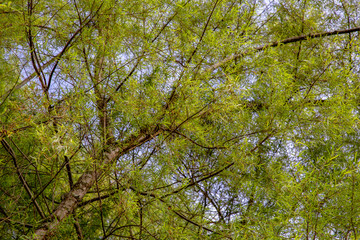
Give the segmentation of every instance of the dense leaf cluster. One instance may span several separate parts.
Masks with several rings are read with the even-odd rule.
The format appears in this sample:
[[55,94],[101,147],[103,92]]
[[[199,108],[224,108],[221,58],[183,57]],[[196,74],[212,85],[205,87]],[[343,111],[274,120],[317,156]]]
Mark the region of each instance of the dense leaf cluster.
[[357,0],[328,1],[285,0],[269,1],[244,0],[182,1],[129,0],[15,1],[0,3],[0,235],[3,239],[358,239],[360,234],[359,135],[360,72],[359,65],[359,17]]

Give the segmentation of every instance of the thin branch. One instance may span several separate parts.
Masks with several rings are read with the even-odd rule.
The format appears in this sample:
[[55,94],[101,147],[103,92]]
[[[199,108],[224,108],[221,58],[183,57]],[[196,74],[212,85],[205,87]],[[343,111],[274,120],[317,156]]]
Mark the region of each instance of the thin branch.
[[[9,90],[4,94],[0,97],[0,99],[2,99],[6,97],[6,96],[11,94],[14,90],[17,90],[24,86],[28,83],[34,78],[38,75],[36,74],[38,73],[34,72],[18,84],[15,84],[13,88]],[[59,54],[58,54],[51,59],[40,67],[38,68],[42,70],[43,70],[52,64],[59,56]]]
[[31,57],[31,61],[37,75],[41,84],[42,88],[48,98],[48,96],[46,90],[46,85],[47,87],[45,75],[41,67],[39,66],[41,65],[38,57],[36,52],[35,45],[33,41],[31,16],[32,16],[33,8],[34,8],[32,0],[29,0],[28,2],[28,6],[29,22],[28,29],[26,32],[29,43],[30,53]]
[[85,19],[86,22],[81,26],[79,28],[70,38],[65,45],[61,51],[58,55],[58,58],[57,58],[54,66],[50,74],[48,82],[46,89],[46,93],[49,89],[51,84],[52,78],[53,75],[62,56],[68,49],[73,41],[82,30],[82,29],[90,23],[93,18],[97,15],[103,4],[103,1],[93,15],[90,15],[86,18]]
[[[208,174],[207,174],[202,178],[196,181],[192,181],[188,184],[178,189],[164,195],[159,198],[163,199],[177,193],[188,188],[193,186],[199,183],[215,176],[219,174],[225,170],[229,168],[235,164],[235,162],[231,162],[225,166]],[[253,148],[247,153],[246,153],[244,157],[245,157],[251,154],[262,144],[266,141],[273,135],[274,131],[271,132]]]
[[34,195],[29,186],[27,182],[22,174],[19,167],[17,163],[17,159],[14,151],[4,138],[3,140],[2,138],[1,142],[6,151],[7,151],[12,158],[14,163],[15,168],[19,178],[23,185],[31,200],[38,212],[42,219],[45,219],[46,217],[41,208],[34,197]]
[[82,207],[88,204],[98,201],[102,199],[105,199],[110,197],[114,195],[119,191],[117,190],[115,191],[114,191],[108,194],[93,198],[86,201],[84,201],[78,204],[78,207]]
[[[200,144],[188,137],[184,134],[180,132],[177,130],[173,131],[171,131],[183,137],[187,140],[191,142],[200,147],[208,149],[224,149],[227,147],[218,146],[209,147],[211,146],[205,146],[201,144]],[[170,131],[172,130],[167,130]]]
[[217,0],[214,5],[210,13],[206,22],[203,30],[199,40],[195,48],[188,59],[186,63],[187,64],[189,64],[191,61],[196,52],[197,52],[198,48],[200,45],[202,41],[204,36],[205,36],[206,31],[212,16],[218,3],[219,3],[219,0]]
[[138,190],[131,186],[129,188],[133,191],[141,195],[145,196],[149,196],[154,198],[158,200],[167,205],[168,209],[184,220],[194,225],[212,233],[220,235],[224,235],[204,226],[200,225],[200,224],[193,221],[182,214],[179,211],[172,209],[172,206],[170,204],[166,203],[164,199],[160,197],[159,197],[153,193],[150,193],[138,191]]
[[[115,92],[119,91],[119,90],[123,85],[133,74],[140,63],[143,57],[146,56],[145,51],[145,49],[139,56],[137,61],[131,70],[128,74],[120,83],[115,90]],[[151,43],[154,43],[158,38],[167,26],[168,26],[178,13],[179,12],[175,12],[162,27],[155,37],[151,40]],[[111,96],[105,101],[108,102],[113,98]],[[189,0],[183,5],[185,6],[191,0]]]
[[0,221],[2,221],[6,222],[10,224],[15,224],[21,226],[25,226],[27,228],[33,228],[36,226],[29,224],[16,221],[6,218],[0,218]]

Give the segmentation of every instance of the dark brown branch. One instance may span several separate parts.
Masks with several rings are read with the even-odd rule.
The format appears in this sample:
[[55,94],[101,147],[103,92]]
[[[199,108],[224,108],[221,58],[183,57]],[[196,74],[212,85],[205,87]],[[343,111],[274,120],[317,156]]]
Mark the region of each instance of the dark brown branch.
[[97,15],[103,4],[103,2],[102,2],[94,14],[88,16],[85,20],[86,22],[81,26],[75,32],[66,43],[62,50],[61,51],[58,55],[58,57],[56,60],[54,67],[53,67],[49,77],[47,86],[46,87],[46,93],[49,89],[51,84],[52,78],[53,75],[62,56],[69,48],[71,45],[74,39],[81,33],[82,29],[90,23],[93,18]]
[[200,190],[205,197],[206,198],[207,198],[216,210],[218,214],[221,221],[225,222],[225,219],[218,204],[215,201],[210,194],[209,191],[208,191],[204,189],[198,184],[196,184],[198,189]]
[[130,189],[138,194],[145,196],[149,196],[154,198],[158,200],[167,205],[168,209],[184,220],[190,223],[207,231],[211,232],[215,234],[221,235],[223,235],[213,230],[203,226],[193,221],[182,214],[179,211],[172,209],[172,206],[165,202],[165,200],[163,198],[159,197],[152,193],[143,192],[139,191],[133,187],[131,186],[130,185]]
[[[195,185],[199,183],[215,176],[219,174],[225,170],[229,168],[235,164],[235,162],[231,162],[225,166],[206,175],[200,179],[196,181],[192,181],[188,184],[178,189],[164,195],[159,198],[163,199],[177,193]],[[271,137],[274,132],[275,131],[272,131],[262,140],[243,157],[245,157],[253,153],[257,148]]]
[[72,175],[71,168],[69,160],[70,159],[66,156],[64,156],[65,160],[66,170],[67,168],[68,179],[70,187],[70,190],[73,186],[73,179]]
[[21,226],[25,226],[27,228],[34,228],[34,225],[29,224],[16,221],[10,220],[12,219],[4,218],[0,218],[0,221],[2,221],[6,222],[10,224],[13,224]]
[[[211,147],[209,146],[205,146],[201,144],[200,144],[188,137],[184,134],[176,130],[174,131],[172,131],[173,132],[181,136],[187,140],[202,148],[211,149],[225,149],[225,147],[219,146],[215,146]],[[171,131],[171,129],[170,131],[169,129],[170,133]]]
[[346,33],[356,32],[360,31],[360,27],[358,27],[354,28],[341,30],[337,30],[328,32],[316,33],[312,33],[305,35],[298,36],[285,39],[280,41],[276,41],[272,43],[255,48],[255,50],[261,51],[265,49],[270,47],[274,47],[278,46],[282,44],[285,44],[297,42],[305,40],[313,39],[323,37],[335,35],[348,34]]
[[17,159],[15,153],[11,147],[4,138],[3,140],[2,138],[1,142],[6,151],[7,151],[12,158],[16,169],[17,174],[25,189],[38,212],[42,219],[45,219],[46,217],[41,208],[34,197],[34,195],[29,186],[27,182],[21,172],[19,167],[17,163]]
[[[137,62],[135,64],[131,70],[128,74],[120,83],[115,90],[115,92],[119,91],[119,90],[123,85],[133,74],[140,63],[143,57],[146,56],[145,51],[143,51],[138,58]],[[155,37],[151,40],[151,43],[155,42],[167,26],[168,26],[178,13],[179,12],[175,12],[162,27]],[[107,102],[109,102],[112,98],[113,97],[109,97],[106,101]],[[189,0],[185,3],[184,7],[189,1],[190,3],[190,0]]]
[[360,26],[355,28],[341,30],[337,30],[328,32],[316,33],[311,33],[306,35],[302,35],[285,39],[280,41],[276,41],[257,47],[255,47],[247,51],[229,56],[222,60],[214,64],[205,70],[205,74],[213,71],[224,64],[236,59],[241,58],[248,54],[252,52],[262,51],[268,48],[276,47],[281,45],[298,42],[317,38],[330,36],[337,35],[347,34],[353,32],[359,32],[360,30]]
[[118,191],[118,190],[105,195],[101,195],[103,196],[93,198],[86,201],[84,201],[78,204],[78,207],[82,207],[86,205],[100,200],[101,199],[105,199],[110,197],[114,195],[118,192]]
[[[18,84],[16,85],[11,89],[1,96],[0,99],[4,99],[9,95],[13,92],[12,91],[20,89],[22,87],[32,80],[34,78],[37,76],[37,73],[35,72],[33,73]],[[51,64],[60,56],[58,54],[51,59],[40,67],[39,68],[41,71],[48,67]]]
[[205,34],[210,21],[216,7],[219,1],[220,0],[217,0],[214,5],[210,13],[206,22],[203,30],[199,40],[195,48],[188,59],[186,63],[186,65],[190,63],[193,57],[197,51],[199,46],[200,46],[201,43]]
[[[64,155],[66,167],[68,178],[70,189],[72,189],[74,184],[73,183],[73,179],[71,170],[70,161],[68,157]],[[74,223],[73,224],[79,240],[83,239],[83,235],[81,227],[79,223],[79,221],[76,215],[75,210],[73,214],[72,214],[74,219]]]
[[29,44],[31,59],[32,64],[37,76],[38,76],[40,82],[43,90],[46,94],[46,80],[45,75],[40,65],[39,57],[37,55],[34,42],[33,41],[32,28],[31,24],[32,25],[31,19],[33,8],[33,4],[32,0],[29,0],[28,2],[28,6],[29,22],[28,29],[26,32],[29,43]]

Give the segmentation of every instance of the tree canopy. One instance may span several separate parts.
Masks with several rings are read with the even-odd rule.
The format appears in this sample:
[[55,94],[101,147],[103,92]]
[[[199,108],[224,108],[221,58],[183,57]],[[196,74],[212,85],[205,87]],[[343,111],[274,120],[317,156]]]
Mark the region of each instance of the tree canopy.
[[335,239],[360,239],[359,139],[360,69],[360,19],[357,0],[273,0],[161,0],[90,0],[32,0],[24,1],[0,2],[0,234],[2,239]]

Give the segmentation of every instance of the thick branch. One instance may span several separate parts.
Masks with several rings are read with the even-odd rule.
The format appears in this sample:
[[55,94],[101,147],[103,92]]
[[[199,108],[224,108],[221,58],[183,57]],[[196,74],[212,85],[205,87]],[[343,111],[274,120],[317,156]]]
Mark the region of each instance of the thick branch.
[[106,167],[117,160],[121,156],[125,154],[135,148],[154,138],[160,134],[162,130],[154,129],[151,133],[147,133],[142,131],[139,133],[130,137],[125,141],[123,143],[121,147],[117,146],[114,146],[105,153],[104,160],[100,166],[100,168],[96,170],[85,172],[78,180],[73,187],[65,197],[64,199],[53,213],[48,222],[46,222],[39,227],[35,232],[35,236],[34,239],[45,239],[51,235],[54,230],[58,227],[59,223],[71,214],[82,200],[85,195],[100,176],[104,172]]

